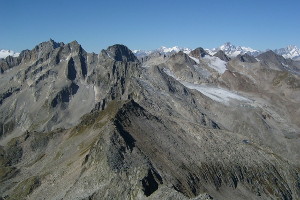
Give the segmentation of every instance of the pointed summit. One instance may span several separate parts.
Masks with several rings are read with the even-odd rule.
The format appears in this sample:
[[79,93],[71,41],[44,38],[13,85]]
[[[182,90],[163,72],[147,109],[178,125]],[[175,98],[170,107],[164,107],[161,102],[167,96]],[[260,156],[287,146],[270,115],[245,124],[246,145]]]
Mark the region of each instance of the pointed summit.
[[242,55],[246,53],[250,55],[255,56],[259,54],[260,52],[260,51],[252,49],[252,48],[240,46],[236,46],[230,43],[231,42],[227,42],[217,48],[213,48],[210,52],[212,53],[210,54],[215,54],[220,50],[221,50],[229,57],[235,57],[240,54],[242,54]]
[[201,47],[199,47],[190,52],[190,56],[197,58],[201,58],[205,56],[206,55],[210,55]]
[[289,58],[294,59],[300,57],[300,50],[297,46],[293,45],[288,45],[287,47],[274,50],[274,51],[276,54],[281,55],[285,58]]
[[282,56],[277,54],[273,51],[271,50],[269,50],[263,53],[256,57],[263,60],[275,59],[279,60],[278,59],[282,60],[285,58]]
[[233,45],[229,42],[227,42],[225,43],[219,47],[219,49],[225,51],[230,49],[234,49],[237,47]]
[[220,50],[215,54],[214,55],[214,56],[219,58],[224,61],[227,62],[230,60],[232,60],[223,52],[225,51]]
[[173,61],[171,62],[176,63],[184,64],[186,63],[194,65],[195,64],[197,63],[192,59],[185,53],[183,51],[179,51],[179,52],[174,54],[170,57],[169,61]]
[[34,49],[39,50],[43,50],[47,49],[51,48],[49,49],[54,49],[64,45],[64,43],[62,42],[59,43],[54,41],[54,40],[50,38],[49,41],[43,42],[37,45]]
[[277,54],[273,51],[271,50],[269,50],[257,56],[258,59],[265,62],[266,63],[270,66],[278,66],[287,65],[287,63],[286,59],[282,56]]
[[112,46],[107,47],[106,53],[109,54],[107,55],[117,61],[134,62],[138,62],[138,60],[137,58],[129,48],[124,45],[120,44],[116,44]]
[[236,58],[242,62],[253,63],[259,62],[252,56],[247,54],[247,53],[243,55],[241,55],[241,54],[236,57]]

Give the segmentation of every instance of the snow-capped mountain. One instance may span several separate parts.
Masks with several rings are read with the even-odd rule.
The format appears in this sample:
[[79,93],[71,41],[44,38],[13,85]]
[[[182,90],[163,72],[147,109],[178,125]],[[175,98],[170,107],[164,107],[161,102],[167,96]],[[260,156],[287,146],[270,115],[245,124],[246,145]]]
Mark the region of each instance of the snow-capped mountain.
[[234,57],[240,54],[244,54],[246,53],[250,55],[256,56],[262,52],[258,50],[255,50],[249,47],[237,46],[234,45],[229,42],[227,42],[219,47],[211,49],[206,49],[206,50],[209,54],[213,55],[219,51],[220,50],[221,50],[227,55],[230,57]]
[[287,46],[287,47],[274,50],[275,53],[279,55],[281,55],[285,58],[298,59],[300,59],[300,50],[297,46],[293,45],[291,45]]
[[10,56],[17,57],[19,56],[19,53],[15,53],[15,52],[11,50],[7,50],[1,49],[0,52],[0,58],[5,58],[10,55]]
[[187,48],[180,47],[176,46],[169,48],[163,46],[158,49],[157,50],[158,52],[166,54],[175,53],[179,53],[177,52],[182,51],[187,54],[190,53],[191,49]]
[[179,51],[183,51],[184,53],[189,54],[191,50],[192,49],[181,47],[176,46],[168,48],[169,47],[161,46],[160,48],[153,50],[133,50],[133,52],[137,57],[141,57],[146,56],[152,53],[156,53],[155,52],[167,55],[175,53],[178,53]]
[[135,56],[139,57],[143,57],[148,55],[152,53],[153,51],[139,50],[134,50],[132,51],[135,55]]
[[[250,55],[256,56],[257,55],[261,53],[261,51],[255,50],[251,48],[247,47],[237,46],[233,45],[229,42],[228,42],[219,47],[211,49],[205,49],[210,55],[214,55],[216,53],[220,50],[224,51],[224,53],[230,57],[234,57],[240,54],[244,54],[247,53]],[[151,50],[147,51],[143,50],[134,50],[133,53],[138,57],[142,57],[150,54],[156,52],[167,55],[169,54],[176,53],[180,51],[182,51],[187,54],[189,54],[190,53],[192,49],[181,47],[175,46],[170,48],[162,46],[162,47],[159,48],[155,50]]]
[[[234,45],[229,42],[227,42],[219,47],[211,49],[205,49],[210,55],[214,55],[215,54],[220,50],[222,50],[227,56],[231,57],[235,57],[240,54],[246,54],[246,53],[253,56],[257,56],[266,51],[256,50],[249,47],[237,46]],[[168,47],[163,46],[159,48],[154,50],[134,50],[133,53],[138,57],[143,57],[156,52],[167,55],[175,53],[179,53],[177,52],[182,51],[187,54],[189,54],[190,53],[192,49],[181,47],[176,46],[168,48]],[[285,58],[290,58],[296,60],[300,60],[300,50],[297,46],[293,45],[286,46],[288,47],[273,50],[276,54],[281,55]]]
[[[212,55],[213,55],[219,51],[220,50],[224,51],[225,54],[231,57],[234,57],[240,54],[244,54],[246,53],[253,56],[256,56],[264,52],[266,51],[264,51],[256,50],[249,47],[237,46],[234,45],[229,42],[226,43],[217,48],[210,49],[206,49],[206,51]],[[276,54],[281,55],[285,58],[289,58],[293,59],[298,60],[300,59],[300,50],[297,46],[293,45],[286,46],[288,47],[273,50]]]

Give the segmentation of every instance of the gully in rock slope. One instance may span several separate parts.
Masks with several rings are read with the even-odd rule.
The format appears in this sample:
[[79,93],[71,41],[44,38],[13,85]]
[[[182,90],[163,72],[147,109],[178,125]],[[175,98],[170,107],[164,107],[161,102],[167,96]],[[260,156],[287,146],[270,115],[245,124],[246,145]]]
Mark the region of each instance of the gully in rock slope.
[[[26,197],[32,199],[190,199],[300,199],[299,142],[299,122],[295,119],[299,118],[299,77],[295,71],[297,64],[281,57],[271,56],[272,52],[262,55],[257,59],[246,55],[229,59],[223,51],[212,57],[202,47],[190,52],[181,52],[166,56],[152,55],[141,61],[124,45],[113,45],[97,54],[87,52],[75,41],[67,44],[50,41],[39,44],[32,50],[23,51],[19,57],[0,60],[1,71],[0,120],[1,129],[0,152],[0,194],[3,199],[18,199]],[[216,60],[223,62],[222,71],[216,69],[211,63]]]

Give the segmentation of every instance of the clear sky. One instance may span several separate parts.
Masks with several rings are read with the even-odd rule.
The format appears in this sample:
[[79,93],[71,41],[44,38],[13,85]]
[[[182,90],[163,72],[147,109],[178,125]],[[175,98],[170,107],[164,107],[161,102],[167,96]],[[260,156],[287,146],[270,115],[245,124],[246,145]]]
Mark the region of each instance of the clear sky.
[[108,46],[118,43],[126,45],[131,49],[155,49],[161,46],[177,46],[193,48],[199,47],[210,48],[217,47],[228,41],[236,45],[246,46],[261,50],[278,48],[293,44],[300,47],[300,0],[178,0],[96,0],[92,1],[86,0],[0,0],[1,11],[0,28],[0,49],[10,49],[16,51],[20,51],[24,49],[31,49],[36,45],[51,38],[56,41],[67,43],[76,39],[89,53],[93,51],[97,53]]

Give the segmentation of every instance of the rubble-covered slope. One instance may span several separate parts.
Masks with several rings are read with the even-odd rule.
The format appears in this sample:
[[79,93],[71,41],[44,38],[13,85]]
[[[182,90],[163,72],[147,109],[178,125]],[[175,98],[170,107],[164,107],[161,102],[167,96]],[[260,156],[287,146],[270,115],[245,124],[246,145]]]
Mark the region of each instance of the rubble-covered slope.
[[[180,199],[296,199],[300,198],[299,127],[297,119],[299,112],[298,88],[299,78],[297,74],[281,70],[269,69],[266,61],[253,62],[237,59],[226,60],[225,73],[220,73],[211,67],[211,60],[216,59],[205,56],[196,58],[181,52],[169,57],[150,57],[145,60],[147,67],[136,58],[128,48],[122,45],[115,45],[97,54],[86,53],[76,41],[68,44],[58,43],[51,40],[37,46],[23,57],[21,53],[17,60],[19,64],[4,68],[1,76],[1,101],[0,180],[1,184],[0,193],[3,199]],[[0,60],[1,67],[8,60]],[[248,87],[240,84],[253,84]],[[285,77],[280,73],[288,73]]]

